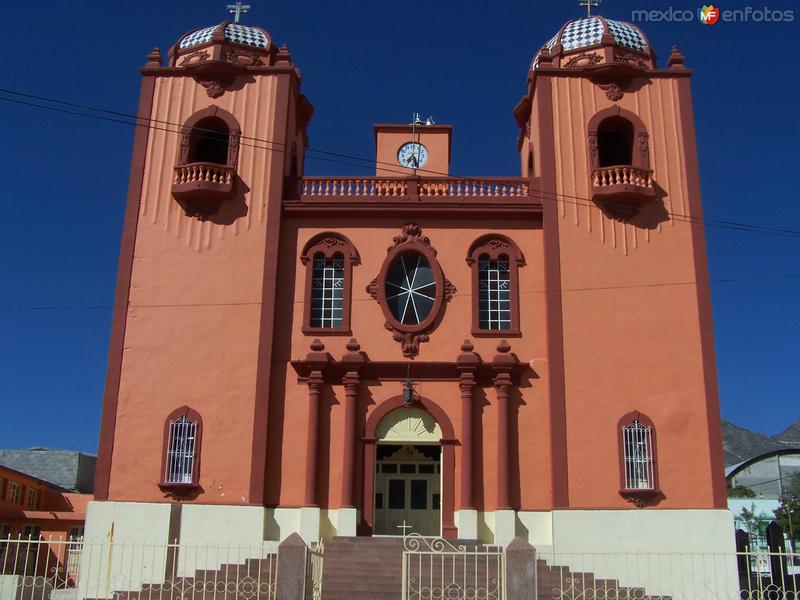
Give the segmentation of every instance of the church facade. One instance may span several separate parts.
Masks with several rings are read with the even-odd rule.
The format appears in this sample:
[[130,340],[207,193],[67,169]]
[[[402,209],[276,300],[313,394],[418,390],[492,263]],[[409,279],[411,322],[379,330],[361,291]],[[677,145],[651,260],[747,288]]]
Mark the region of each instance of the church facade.
[[87,515],[86,536],[206,542],[280,540],[297,531],[307,542],[335,536],[400,535],[404,532],[505,544],[519,535],[537,547],[579,551],[728,550],[734,536],[726,500],[706,258],[689,71],[676,48],[661,68],[643,32],[628,23],[592,16],[567,22],[534,57],[520,102],[512,109],[519,128],[520,178],[450,177],[451,127],[429,123],[375,125],[376,173],[371,177],[316,177],[305,175],[306,130],[313,111],[287,47],[278,47],[265,30],[228,21],[183,35],[163,59],[155,49],[143,68],[139,119],[135,140],[121,251],[95,490]]

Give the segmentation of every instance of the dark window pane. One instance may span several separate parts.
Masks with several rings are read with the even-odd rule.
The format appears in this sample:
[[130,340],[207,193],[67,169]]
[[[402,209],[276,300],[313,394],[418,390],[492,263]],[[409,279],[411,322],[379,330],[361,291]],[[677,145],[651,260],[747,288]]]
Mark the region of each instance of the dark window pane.
[[417,324],[425,320],[431,312],[436,295],[436,286],[433,272],[426,258],[419,253],[411,252],[397,257],[389,267],[384,291],[387,303],[391,313],[399,321],[405,324]]
[[389,509],[405,509],[405,480],[399,479],[391,479],[389,482]]
[[412,464],[401,464],[400,467],[400,473],[406,473],[404,474],[414,473],[416,472],[416,468],[415,470],[416,465]]
[[397,473],[397,465],[395,464],[383,464],[382,468],[382,472],[385,473]]
[[434,465],[432,464],[420,464],[418,467],[418,472],[421,474],[425,473],[426,474],[430,474],[434,473]]
[[427,509],[427,480],[423,479],[416,479],[411,481],[411,509]]

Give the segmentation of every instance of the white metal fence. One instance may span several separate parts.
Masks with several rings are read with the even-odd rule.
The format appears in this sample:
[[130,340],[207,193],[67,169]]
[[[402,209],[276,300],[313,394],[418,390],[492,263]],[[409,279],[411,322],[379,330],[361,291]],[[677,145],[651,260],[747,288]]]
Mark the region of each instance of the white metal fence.
[[97,540],[25,539],[0,539],[0,600],[77,600],[113,598],[117,600],[275,600],[277,557],[272,544],[192,544]]
[[322,596],[323,563],[324,557],[324,543],[321,539],[319,542],[311,545],[308,555],[307,574],[307,578],[305,592],[305,600],[321,600]]
[[550,553],[538,553],[537,580],[538,600],[642,600],[649,599],[694,600],[800,600],[800,555],[787,553],[752,552],[708,553]]
[[456,600],[505,600],[505,554],[503,548],[494,546],[477,546],[455,545],[441,538],[427,538],[412,533],[403,538],[404,546],[402,565],[402,600],[429,600],[433,599]]

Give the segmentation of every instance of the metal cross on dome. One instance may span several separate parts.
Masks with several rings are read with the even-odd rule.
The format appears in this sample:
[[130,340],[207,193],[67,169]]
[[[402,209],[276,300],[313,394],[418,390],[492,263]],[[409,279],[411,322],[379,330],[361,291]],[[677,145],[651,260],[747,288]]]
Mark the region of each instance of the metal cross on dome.
[[229,14],[234,14],[234,23],[239,23],[241,15],[246,14],[251,9],[250,5],[242,5],[241,0],[237,0],[236,4],[232,5],[227,5],[227,9]]
[[582,0],[578,3],[580,7],[586,7],[587,11],[587,17],[591,17],[591,9],[594,7],[599,7],[601,0]]

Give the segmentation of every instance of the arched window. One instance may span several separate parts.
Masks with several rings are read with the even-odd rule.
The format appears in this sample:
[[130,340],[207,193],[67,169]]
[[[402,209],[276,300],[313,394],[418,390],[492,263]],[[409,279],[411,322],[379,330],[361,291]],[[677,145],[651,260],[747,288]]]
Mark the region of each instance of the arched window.
[[505,236],[498,234],[487,234],[475,240],[468,251],[467,262],[473,269],[473,335],[490,335],[494,334],[509,335],[519,334],[518,267],[524,265],[524,258],[515,243]]
[[165,423],[162,486],[196,486],[199,482],[199,464],[202,429],[202,421],[199,414],[186,405],[170,413]]
[[187,119],[183,126],[180,153],[178,165],[187,165],[196,163],[215,164],[236,168],[241,130],[238,122],[232,114],[216,106],[212,106],[197,112]]
[[599,157],[599,167],[622,165],[632,165],[634,137],[634,129],[632,123],[623,117],[616,116],[604,119],[598,126],[597,140]]
[[649,143],[649,136],[642,120],[632,112],[615,106],[600,111],[592,117],[588,125],[588,138],[589,160],[591,170],[612,166],[631,166],[646,170],[650,170]]
[[630,491],[654,491],[658,489],[657,480],[655,436],[655,429],[651,420],[641,413],[635,412],[627,415],[620,420],[619,427],[621,454],[621,488],[623,492]]
[[330,232],[323,232],[312,237],[305,245],[300,257],[307,270],[306,283],[305,310],[303,329],[304,333],[313,333],[350,334],[350,310],[352,279],[352,266],[361,262],[358,254],[351,242],[342,235]]

